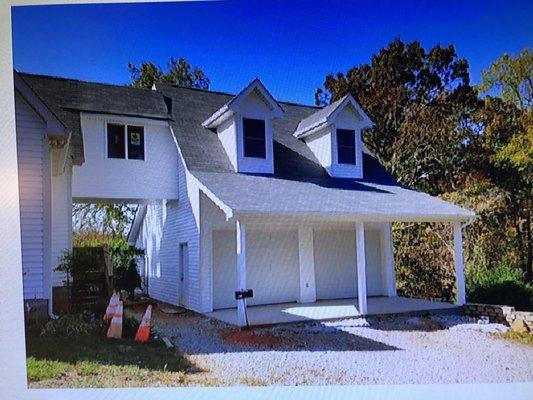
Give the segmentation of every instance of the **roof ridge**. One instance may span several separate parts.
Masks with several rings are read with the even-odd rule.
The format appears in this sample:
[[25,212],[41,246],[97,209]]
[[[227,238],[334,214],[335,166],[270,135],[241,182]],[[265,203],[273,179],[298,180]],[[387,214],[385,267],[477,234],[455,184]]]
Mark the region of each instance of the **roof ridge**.
[[146,88],[140,88],[132,86],[125,84],[117,84],[101,82],[91,81],[85,80],[52,75],[40,74],[24,72],[17,71],[18,74],[24,76],[29,76],[59,80],[75,82],[91,84],[105,86],[118,87],[146,91],[150,92],[154,92],[153,90]]
[[[153,92],[158,92],[151,89],[145,88],[139,88],[123,84],[116,84],[84,80],[44,74],[40,74],[17,71],[18,74],[25,76],[30,76],[60,80],[84,83],[105,86],[127,88]],[[235,97],[238,93],[234,93],[198,88],[190,87],[179,85],[171,85],[157,81],[157,84],[173,88],[184,89],[213,94],[223,95]],[[278,101],[278,103],[288,105],[314,109],[319,110],[325,107],[314,105],[304,104],[291,101]]]
[[[222,91],[211,90],[207,89],[197,88],[179,85],[171,85],[164,83],[159,82],[155,84],[163,85],[172,88],[185,89],[207,93],[225,95],[234,97],[241,93],[233,93]],[[314,105],[304,104],[291,101],[276,100],[278,103],[287,105],[303,107],[308,108],[321,109],[325,107]]]

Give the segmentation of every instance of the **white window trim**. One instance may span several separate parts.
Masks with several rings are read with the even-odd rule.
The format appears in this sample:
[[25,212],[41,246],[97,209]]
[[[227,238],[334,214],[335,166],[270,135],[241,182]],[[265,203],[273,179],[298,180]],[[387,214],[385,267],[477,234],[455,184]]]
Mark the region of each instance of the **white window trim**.
[[[112,160],[135,161],[144,162],[147,160],[146,143],[146,129],[145,125],[141,124],[133,123],[127,123],[113,120],[109,119],[104,121],[104,156],[106,160]],[[124,134],[125,158],[119,158],[109,157],[108,148],[108,124],[123,125],[124,127]],[[128,126],[138,127],[142,127],[143,131],[143,152],[144,156],[143,159],[130,159],[128,149],[128,138],[127,134],[128,132]]]

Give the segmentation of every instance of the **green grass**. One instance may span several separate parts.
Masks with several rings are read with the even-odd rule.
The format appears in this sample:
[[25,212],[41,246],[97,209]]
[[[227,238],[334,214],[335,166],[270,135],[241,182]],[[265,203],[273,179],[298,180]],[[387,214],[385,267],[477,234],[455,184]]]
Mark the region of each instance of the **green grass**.
[[503,333],[495,334],[495,337],[520,343],[526,345],[533,346],[533,333],[529,333],[507,332],[508,333]]
[[31,382],[39,381],[49,379],[58,378],[67,373],[73,370],[73,366],[67,363],[53,360],[45,360],[37,359],[33,357],[27,357],[27,367],[28,381]]
[[155,341],[145,344],[139,344],[131,339],[113,340],[93,335],[85,335],[76,337],[27,337],[27,363],[29,387],[114,387],[137,386],[179,386],[192,384],[203,385],[215,385],[219,383],[208,377],[206,372],[195,367],[182,355],[174,349],[167,349],[162,342]]

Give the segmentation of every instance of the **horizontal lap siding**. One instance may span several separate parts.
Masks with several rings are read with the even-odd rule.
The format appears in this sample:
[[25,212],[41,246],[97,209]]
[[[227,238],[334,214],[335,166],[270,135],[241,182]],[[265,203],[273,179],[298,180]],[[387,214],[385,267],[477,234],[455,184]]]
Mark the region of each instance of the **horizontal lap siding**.
[[28,299],[45,298],[43,278],[44,246],[44,200],[43,169],[45,165],[44,157],[45,151],[44,144],[45,124],[25,101],[17,94],[15,103],[16,110],[17,149],[18,161],[22,248],[22,262],[24,289],[24,298]]
[[198,188],[194,185],[188,187],[186,174],[182,163],[178,160],[178,179],[179,201],[158,202],[150,204],[147,207],[140,234],[138,245],[146,251],[148,265],[148,290],[150,297],[173,304],[179,304],[179,286],[180,281],[179,272],[179,243],[188,243],[189,269],[183,273],[188,275],[185,280],[188,284],[187,307],[194,310],[201,310],[200,288],[199,257],[199,248],[198,231],[188,191],[192,191],[193,204],[197,198]]

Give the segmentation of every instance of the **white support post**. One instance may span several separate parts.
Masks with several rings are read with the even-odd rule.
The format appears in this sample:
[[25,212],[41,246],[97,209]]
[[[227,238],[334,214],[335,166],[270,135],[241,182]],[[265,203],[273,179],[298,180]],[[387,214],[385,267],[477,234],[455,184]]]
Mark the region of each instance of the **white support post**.
[[396,280],[394,266],[394,255],[392,239],[391,223],[385,223],[381,231],[381,241],[382,263],[382,277],[383,275],[382,289],[383,295],[389,297],[393,297],[397,296],[396,287]]
[[455,222],[453,226],[454,238],[454,260],[457,286],[456,287],[457,291],[457,295],[456,304],[460,305],[464,305],[466,302],[465,286],[464,271],[463,248],[462,231],[462,227],[460,222]]
[[306,226],[300,226],[298,230],[299,254],[299,269],[300,287],[299,302],[303,303],[316,302],[316,289],[315,278],[314,261],[313,238],[313,231],[312,227]]
[[[244,226],[241,221],[237,220],[236,223],[236,236],[237,266],[236,264],[237,274],[236,290],[241,291],[246,290],[246,231]],[[239,299],[241,300],[237,300],[237,315],[238,325],[242,327],[246,325],[246,311],[245,300]]]
[[358,310],[361,315],[365,315],[368,311],[367,306],[367,296],[366,273],[365,241],[364,228],[364,222],[356,222],[356,243],[357,265],[357,274],[358,296],[358,302],[359,310]]

